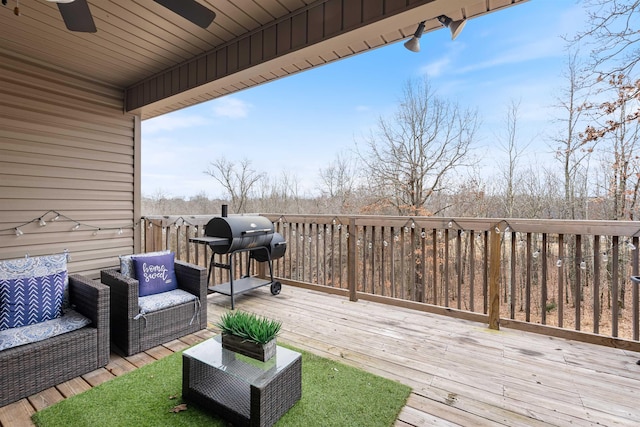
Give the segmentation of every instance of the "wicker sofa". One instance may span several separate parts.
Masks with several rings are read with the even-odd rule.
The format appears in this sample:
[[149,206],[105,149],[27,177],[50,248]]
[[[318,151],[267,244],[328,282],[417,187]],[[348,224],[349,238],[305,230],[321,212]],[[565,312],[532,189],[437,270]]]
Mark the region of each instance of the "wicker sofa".
[[120,269],[109,269],[101,271],[101,281],[110,288],[111,302],[111,340],[113,344],[127,355],[132,355],[206,328],[207,322],[207,270],[202,267],[175,260],[175,272],[179,289],[183,290],[197,297],[197,301],[193,301],[182,303],[141,315],[139,303],[139,280],[121,274]]
[[109,333],[109,289],[97,281],[77,275],[69,275],[69,300],[75,311],[91,320],[90,324],[80,329],[32,343],[5,349],[0,352],[0,407],[105,366],[109,361],[110,352]]

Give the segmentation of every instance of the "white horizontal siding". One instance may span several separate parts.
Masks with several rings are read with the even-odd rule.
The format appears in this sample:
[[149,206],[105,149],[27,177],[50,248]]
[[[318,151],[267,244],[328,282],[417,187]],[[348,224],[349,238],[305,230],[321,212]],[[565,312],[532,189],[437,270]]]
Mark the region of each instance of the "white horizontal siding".
[[[54,71],[14,57],[3,56],[0,62],[0,231],[0,259],[56,253],[68,250],[72,259],[68,270],[97,278],[100,270],[117,264],[117,256],[133,252],[135,231],[132,227],[138,218],[136,196],[136,126],[139,122],[134,115],[123,113],[122,90]],[[37,222],[26,223],[43,215],[48,224],[42,228]],[[57,221],[52,221],[55,214],[48,211],[56,211],[63,216]],[[24,234],[16,237],[14,229],[18,225]],[[77,220],[83,227],[73,231]]]

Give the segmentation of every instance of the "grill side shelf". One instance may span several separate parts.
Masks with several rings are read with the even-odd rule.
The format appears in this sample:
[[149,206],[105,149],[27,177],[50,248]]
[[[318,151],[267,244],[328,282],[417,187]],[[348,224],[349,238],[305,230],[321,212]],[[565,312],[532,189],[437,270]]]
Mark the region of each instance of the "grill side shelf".
[[[246,292],[250,291],[259,287],[271,284],[271,282],[265,282],[265,280],[254,277],[247,277],[243,278],[237,279],[233,281],[233,294],[236,295]],[[231,282],[226,282],[221,284],[209,287],[209,290],[225,295],[230,296],[232,295],[231,290]]]

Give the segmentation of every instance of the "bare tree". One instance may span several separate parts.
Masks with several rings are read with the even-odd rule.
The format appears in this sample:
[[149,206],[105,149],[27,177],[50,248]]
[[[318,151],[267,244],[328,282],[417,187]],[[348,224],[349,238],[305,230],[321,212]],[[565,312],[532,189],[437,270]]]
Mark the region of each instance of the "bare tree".
[[[584,3],[588,14],[590,24],[587,30],[576,35],[572,42],[577,43],[583,43],[591,47],[591,68],[597,76],[596,83],[604,81],[622,90],[614,100],[602,103],[596,106],[604,120],[601,124],[588,126],[582,137],[587,141],[594,141],[608,134],[616,132],[623,123],[640,122],[640,108],[637,103],[640,98],[640,81],[637,77],[636,69],[640,60],[640,30],[640,0],[588,0]],[[625,114],[611,117],[612,112],[620,111],[621,106],[630,107],[629,101],[635,101],[634,108],[625,108]],[[621,81],[627,82],[623,87]]]
[[565,126],[560,135],[553,139],[555,156],[562,164],[564,197],[564,203],[560,216],[566,219],[584,219],[586,215],[586,208],[587,198],[582,198],[582,204],[578,213],[577,185],[582,187],[580,192],[586,194],[588,162],[595,144],[579,137],[578,127],[583,117],[584,110],[584,92],[586,88],[585,80],[581,75],[577,49],[569,52],[565,74],[567,86],[561,91],[558,100],[558,105],[563,115],[556,120]]
[[356,186],[356,167],[355,160],[349,157],[344,153],[338,153],[333,161],[327,167],[320,170],[319,175],[321,185],[319,189],[322,196],[328,198],[331,205],[331,212],[342,213],[348,209],[349,203]]
[[517,134],[520,102],[512,99],[508,106],[505,121],[505,128],[504,135],[496,137],[499,146],[508,156],[507,169],[503,172],[506,186],[504,195],[505,213],[506,217],[513,217],[515,204],[516,192],[518,178],[522,176],[518,171],[518,164],[520,159],[530,143],[523,144],[518,138]]
[[428,215],[427,203],[433,195],[443,190],[449,176],[456,170],[471,163],[471,144],[478,127],[477,111],[462,110],[458,105],[437,97],[430,87],[428,80],[408,81],[404,88],[402,101],[392,119],[379,118],[377,132],[372,134],[365,142],[367,151],[357,151],[365,166],[364,172],[372,188],[374,194],[378,195],[377,203],[392,205],[399,215]]
[[640,60],[640,33],[637,29],[640,25],[640,0],[585,0],[583,4],[587,12],[589,25],[586,30],[578,33],[573,40],[574,43],[582,42],[591,48],[591,66],[595,72],[607,76],[622,74],[629,76],[633,74],[635,68]]
[[265,177],[265,173],[259,173],[251,168],[251,161],[244,159],[236,164],[227,160],[223,156],[211,163],[211,167],[203,172],[212,177],[223,186],[228,193],[231,199],[231,207],[233,212],[241,213],[245,213],[246,211],[251,189]]

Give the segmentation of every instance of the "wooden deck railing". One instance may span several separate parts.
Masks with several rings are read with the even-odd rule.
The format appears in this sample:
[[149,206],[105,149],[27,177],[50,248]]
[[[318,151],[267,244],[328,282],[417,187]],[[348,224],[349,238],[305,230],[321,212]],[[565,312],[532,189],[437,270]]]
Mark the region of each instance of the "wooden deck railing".
[[[280,281],[342,294],[353,300],[360,298],[381,301],[483,322],[494,328],[505,326],[535,331],[551,335],[640,350],[638,288],[629,278],[638,273],[640,221],[585,221],[368,216],[296,215],[265,214],[287,241],[286,255],[274,262],[274,273]],[[179,259],[209,267],[210,251],[206,246],[187,242],[190,237],[204,235],[204,227],[212,216],[184,216],[148,216],[142,219],[144,251],[172,248]],[[226,272],[214,268],[213,281],[226,281]],[[227,255],[216,255],[224,263]]]

